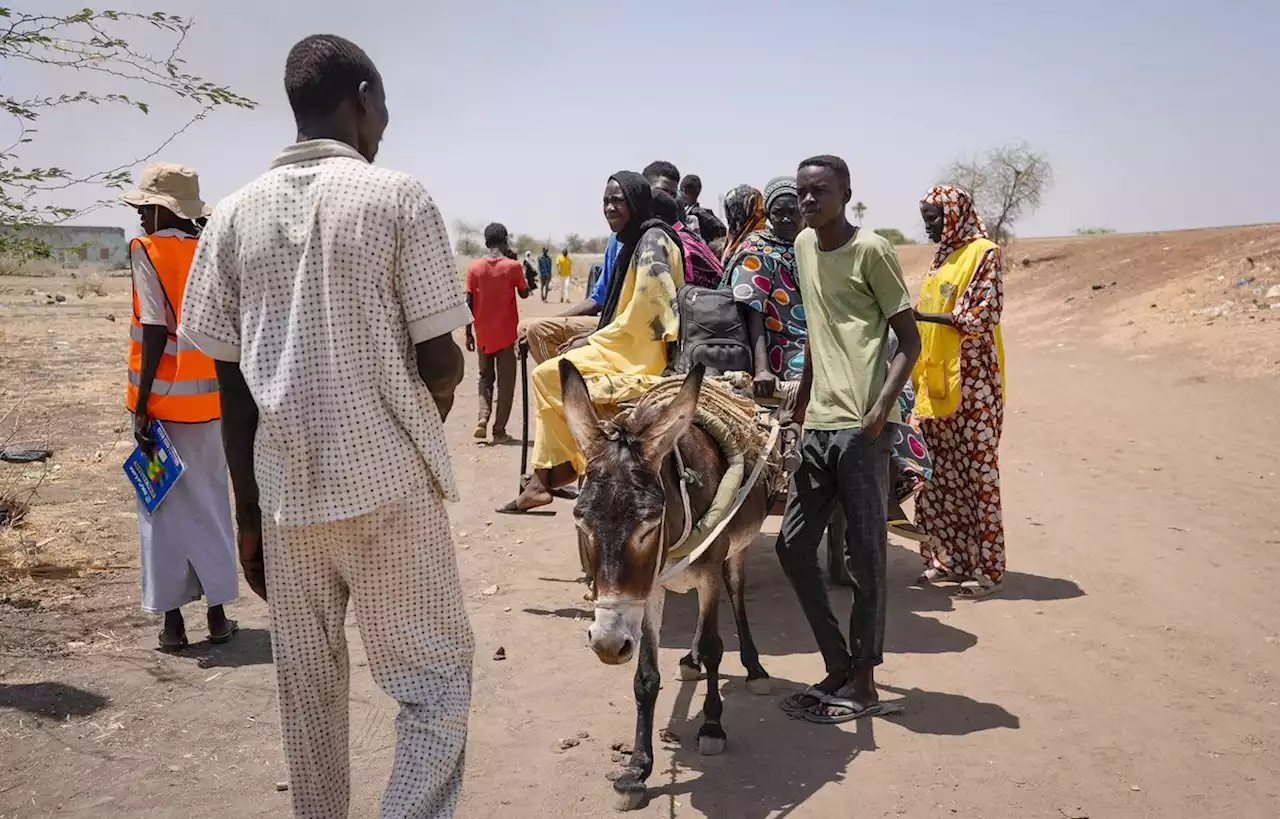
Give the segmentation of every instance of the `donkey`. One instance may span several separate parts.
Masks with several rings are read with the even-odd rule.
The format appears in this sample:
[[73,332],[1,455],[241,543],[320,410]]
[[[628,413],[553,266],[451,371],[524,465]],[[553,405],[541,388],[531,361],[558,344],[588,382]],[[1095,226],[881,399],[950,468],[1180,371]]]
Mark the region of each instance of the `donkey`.
[[728,465],[713,437],[693,424],[704,372],[700,364],[689,374],[674,400],[663,409],[645,409],[616,421],[602,421],[596,413],[582,375],[569,360],[559,364],[567,423],[587,460],[585,480],[574,510],[575,522],[582,536],[584,559],[596,591],[594,622],[588,630],[588,643],[603,663],[623,665],[639,653],[633,689],[637,700],[636,733],[631,761],[614,782],[620,810],[634,810],[645,802],[645,783],[653,768],[652,732],[660,676],[657,660],[665,591],[698,590],[699,614],[691,653],[681,661],[681,679],[696,679],[705,667],[704,721],[697,733],[699,752],[706,756],[723,753],[727,738],[721,724],[723,707],[719,690],[719,668],[724,650],[717,623],[720,582],[725,584],[735,616],[748,689],[757,694],[769,694],[769,678],[761,663],[748,626],[744,598],[746,545],[757,535],[767,514],[767,491],[763,482],[752,488],[734,519],[696,562],[662,587],[657,582],[671,547],[685,529],[685,513],[674,449],[678,446],[685,465],[704,477],[687,489],[694,521],[706,513]]

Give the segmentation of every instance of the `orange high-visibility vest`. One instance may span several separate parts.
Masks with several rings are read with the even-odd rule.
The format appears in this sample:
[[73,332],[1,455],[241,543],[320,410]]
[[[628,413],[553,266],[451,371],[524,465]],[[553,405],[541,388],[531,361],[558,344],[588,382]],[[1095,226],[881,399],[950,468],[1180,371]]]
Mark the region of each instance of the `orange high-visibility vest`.
[[[165,351],[154,378],[147,410],[152,417],[165,422],[198,423],[219,419],[221,415],[219,389],[213,360],[170,333],[166,341]],[[130,250],[136,242],[144,250],[157,273],[168,305],[177,323],[181,323],[181,312],[186,283],[198,241],[192,238],[145,236],[132,239]],[[136,286],[133,291],[127,403],[130,412],[136,411],[143,358],[142,332]]]

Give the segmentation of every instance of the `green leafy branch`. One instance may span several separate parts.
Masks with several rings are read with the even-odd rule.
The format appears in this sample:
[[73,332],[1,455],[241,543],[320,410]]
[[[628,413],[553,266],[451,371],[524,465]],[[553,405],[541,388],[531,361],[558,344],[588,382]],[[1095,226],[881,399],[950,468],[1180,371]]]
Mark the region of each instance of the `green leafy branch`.
[[[33,203],[33,199],[76,186],[89,185],[118,189],[130,184],[132,167],[151,159],[217,107],[253,109],[257,104],[227,87],[189,72],[179,53],[193,25],[193,20],[162,12],[142,13],[87,9],[67,14],[38,14],[0,7],[0,60],[21,60],[70,72],[105,75],[127,87],[130,92],[95,93],[87,90],[24,97],[0,94],[0,111],[11,116],[19,126],[17,138],[0,153],[0,254],[25,258],[50,255],[46,244],[25,234],[34,228],[62,222],[105,206],[110,200],[100,200],[83,209]],[[199,105],[199,111],[147,154],[108,169],[80,173],[58,166],[25,168],[17,164],[22,146],[32,143],[38,133],[35,126],[43,112],[59,107],[116,105],[128,107],[146,115],[153,109],[151,103],[136,96],[151,91]],[[166,34],[172,42],[168,52],[157,56],[135,48],[122,35],[143,26]]]

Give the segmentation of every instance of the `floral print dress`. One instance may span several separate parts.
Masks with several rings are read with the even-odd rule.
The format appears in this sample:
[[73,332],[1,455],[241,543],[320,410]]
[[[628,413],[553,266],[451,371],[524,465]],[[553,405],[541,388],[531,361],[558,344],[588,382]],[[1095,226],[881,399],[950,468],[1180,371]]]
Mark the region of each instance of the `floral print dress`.
[[[933,460],[933,477],[923,487],[916,501],[917,522],[931,538],[920,549],[928,567],[979,580],[999,583],[1005,573],[1006,563],[998,457],[1004,410],[1002,379],[993,331],[1001,319],[1003,306],[1003,266],[1000,248],[992,248],[983,255],[965,292],[957,300],[951,316],[955,327],[963,336],[960,358],[961,396],[957,411],[947,418],[916,418]],[[944,260],[954,249],[986,234],[966,194],[958,191],[960,197],[948,196],[935,202],[947,213],[947,229],[938,256]]]
[[726,268],[726,275],[735,300],[763,314],[769,367],[771,372],[783,381],[799,380],[803,372],[807,329],[798,278],[793,244],[783,242],[765,231],[754,231],[746,237]]

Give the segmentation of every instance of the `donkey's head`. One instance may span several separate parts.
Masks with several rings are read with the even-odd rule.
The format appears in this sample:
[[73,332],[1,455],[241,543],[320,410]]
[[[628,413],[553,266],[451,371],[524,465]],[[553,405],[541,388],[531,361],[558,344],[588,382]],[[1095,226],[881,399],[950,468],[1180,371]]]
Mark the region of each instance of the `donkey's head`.
[[583,536],[588,570],[594,580],[597,596],[594,624],[588,630],[590,645],[604,663],[617,664],[628,662],[639,645],[646,604],[674,539],[680,536],[683,522],[677,514],[663,514],[674,490],[674,473],[664,478],[664,462],[693,422],[704,371],[700,364],[689,374],[675,399],[661,410],[647,409],[612,422],[599,420],[580,372],[567,360],[559,363],[567,424],[587,460],[585,481],[574,511],[575,522]]

